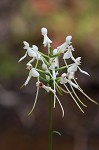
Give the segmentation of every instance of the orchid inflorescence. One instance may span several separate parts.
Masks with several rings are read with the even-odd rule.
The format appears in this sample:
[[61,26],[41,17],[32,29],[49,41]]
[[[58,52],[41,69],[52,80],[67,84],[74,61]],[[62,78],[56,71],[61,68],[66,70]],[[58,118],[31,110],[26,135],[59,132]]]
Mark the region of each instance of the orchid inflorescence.
[[[69,93],[72,98],[82,112],[85,113],[80,105],[82,105],[85,107],[87,107],[80,99],[77,94],[76,95],[75,89],[79,90],[81,93],[91,101],[96,104],[98,103],[92,99],[87,95],[84,92],[78,84],[76,79],[75,76],[75,75],[78,69],[81,73],[82,73],[89,76],[89,74],[85,71],[84,71],[80,68],[81,62],[81,57],[74,58],[73,53],[75,51],[71,43],[72,36],[71,35],[67,36],[65,42],[61,45],[56,48],[57,49],[52,50],[51,44],[52,42],[49,38],[47,34],[48,32],[46,28],[42,28],[41,31],[42,34],[44,38],[43,43],[44,47],[48,47],[48,55],[41,53],[36,45],[32,45],[32,47],[30,47],[28,42],[24,41],[23,40],[24,45],[24,49],[26,49],[26,53],[25,54],[19,61],[20,62],[24,59],[25,59],[27,55],[31,57],[32,59],[26,64],[28,71],[29,69],[29,74],[23,86],[26,86],[29,82],[31,78],[32,77],[37,78],[36,86],[37,88],[35,100],[32,108],[30,112],[29,111],[29,115],[32,113],[35,107],[37,100],[40,87],[41,88],[42,88],[47,92],[49,93],[50,92],[52,93],[54,97],[53,105],[54,109],[56,105],[56,102],[58,102],[61,108],[62,112],[62,117],[64,117],[64,110],[62,105],[57,95],[57,91],[60,95],[63,91],[65,93]],[[64,66],[60,67],[59,61],[59,57],[61,54],[64,62]],[[67,62],[68,59],[71,59],[73,63],[69,64]],[[41,62],[40,64],[42,64],[42,69],[40,69],[39,64],[39,62]],[[61,74],[59,73],[63,70],[65,70],[65,72]],[[45,82],[46,84],[46,85],[44,84]],[[63,85],[62,87],[60,86]],[[34,66],[33,64],[34,62]],[[63,87],[64,85],[64,89]]]

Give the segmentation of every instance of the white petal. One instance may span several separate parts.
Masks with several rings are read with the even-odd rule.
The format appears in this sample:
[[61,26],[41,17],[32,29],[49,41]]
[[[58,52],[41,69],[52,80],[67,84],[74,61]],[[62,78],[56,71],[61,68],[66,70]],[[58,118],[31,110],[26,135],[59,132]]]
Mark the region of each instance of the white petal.
[[70,58],[72,54],[71,55],[71,51],[68,51],[64,53],[63,58],[64,59],[69,59]]
[[77,64],[74,63],[74,64],[67,69],[68,73],[75,72],[77,71],[77,66],[78,68]]
[[43,36],[46,35],[47,35],[47,29],[43,27],[41,30],[41,32]]
[[33,77],[39,77],[40,74],[37,72],[35,68],[32,68],[31,73]]
[[69,80],[74,79],[74,72],[72,72],[68,74],[68,78]]
[[36,59],[36,55],[35,51],[34,51],[30,48],[28,48],[27,51],[29,56],[31,57],[35,57]]
[[36,45],[32,45],[32,49],[36,52],[38,51],[38,47]]
[[81,61],[81,57],[77,57],[75,60],[75,61],[78,65],[82,62],[79,61]]
[[43,40],[44,47],[45,47],[51,43],[53,42],[47,37],[49,36],[45,35],[44,36],[44,42]]
[[28,49],[29,47],[29,43],[25,41],[23,41],[24,45],[24,49]]
[[42,65],[42,69],[46,71],[48,69],[46,64],[44,62]]
[[71,81],[68,82],[74,87],[78,89],[78,85],[77,85]]
[[69,44],[70,44],[72,38],[71,34],[70,36],[67,36],[66,39],[66,43]]
[[64,43],[58,47],[57,46],[58,52],[63,53],[65,52],[68,45],[65,43],[67,42]]
[[58,53],[58,49],[54,49],[53,51],[53,55],[56,55]]
[[64,84],[67,83],[66,75],[68,74],[64,73],[63,73],[60,78],[60,84]]
[[60,78],[60,84],[64,84],[67,83],[67,80],[63,78]]

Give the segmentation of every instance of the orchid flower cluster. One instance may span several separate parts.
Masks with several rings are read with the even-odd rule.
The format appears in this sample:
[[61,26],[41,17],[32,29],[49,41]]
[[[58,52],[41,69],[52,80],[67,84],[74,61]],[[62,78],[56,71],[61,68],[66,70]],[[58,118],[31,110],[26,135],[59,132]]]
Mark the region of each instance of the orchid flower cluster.
[[[51,44],[52,42],[48,36],[48,32],[46,28],[42,27],[41,32],[44,38],[43,43],[44,47],[47,47],[48,49],[48,55],[42,53],[36,45],[32,45],[32,47],[30,47],[29,43],[25,41],[23,41],[24,45],[24,47],[23,47],[26,51],[25,55],[18,61],[20,62],[28,56],[32,58],[31,59],[26,65],[27,67],[25,68],[29,70],[29,74],[24,84],[25,87],[29,82],[32,77],[37,79],[36,86],[37,88],[35,100],[31,110],[29,113],[29,115],[32,113],[35,107],[38,97],[39,90],[40,88],[44,89],[47,93],[50,93],[50,91],[53,95],[53,105],[54,109],[56,106],[56,102],[58,102],[61,108],[62,112],[62,117],[64,117],[64,110],[60,100],[59,99],[57,95],[57,93],[61,94],[62,92],[70,94],[70,95],[80,110],[84,113],[84,111],[81,106],[82,105],[85,107],[87,107],[80,99],[76,93],[75,89],[77,89],[79,91],[92,102],[97,104],[97,102],[92,99],[86,94],[84,92],[81,88],[77,82],[75,75],[76,75],[77,70],[86,75],[89,76],[89,74],[85,71],[80,68],[81,62],[81,57],[74,58],[73,53],[75,51],[71,43],[72,37],[71,35],[67,36],[65,42],[61,45],[56,48],[57,49],[52,50]],[[59,60],[61,59],[62,58],[64,62],[64,66],[60,66]],[[72,63],[70,64],[68,64],[68,60],[71,59]],[[41,64],[41,67],[39,67],[40,65],[38,64]],[[65,72],[61,73],[63,69],[63,71]]]

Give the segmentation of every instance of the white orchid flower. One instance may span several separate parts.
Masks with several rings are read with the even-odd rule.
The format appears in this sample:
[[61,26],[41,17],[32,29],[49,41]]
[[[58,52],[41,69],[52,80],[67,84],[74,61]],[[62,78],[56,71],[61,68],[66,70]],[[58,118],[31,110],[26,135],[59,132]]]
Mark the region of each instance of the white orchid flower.
[[61,45],[57,47],[58,51],[58,52],[63,53],[65,52],[68,47],[71,43],[72,36],[70,35],[66,37],[66,41]]
[[64,117],[64,110],[60,101],[56,94],[56,91],[54,90],[50,87],[43,84],[42,82],[38,81],[36,84],[36,86],[42,88],[49,93],[50,92],[52,92],[55,96],[61,108],[62,112],[62,117]]
[[41,32],[44,37],[43,44],[45,48],[47,45],[49,46],[52,42],[48,37],[47,34],[48,33],[47,29],[43,27],[41,30]]
[[[74,49],[72,45],[70,45],[66,50],[66,51],[63,56],[64,62],[67,60],[65,59],[70,59],[70,58],[75,62],[76,61],[74,57],[73,56],[72,51],[74,51]],[[65,64],[66,64],[67,63],[65,63]]]
[[63,73],[60,78],[60,84],[64,84],[68,83],[76,88],[78,88],[78,86],[70,80],[66,77],[68,77],[66,73]]
[[81,57],[79,57],[75,59],[75,63],[73,63],[69,68],[68,66],[67,72],[69,73],[78,71],[77,70],[78,68],[80,72],[85,74],[89,76],[90,76],[87,72],[82,70],[79,66],[81,64],[80,59],[81,61]]
[[30,70],[29,73],[28,77],[24,84],[26,86],[29,82],[32,76],[33,77],[39,78],[39,76],[40,74],[35,70],[37,69],[33,68],[31,64],[28,64],[27,70],[28,68]]
[[41,60],[41,55],[38,51],[38,47],[36,45],[32,45],[32,48],[33,50],[36,54],[36,58],[37,60]]
[[[74,90],[75,87],[77,89],[78,89],[78,85],[74,83],[69,79],[67,79],[67,74],[65,73],[64,72],[61,76],[60,80],[60,84],[63,84],[66,89],[70,95],[73,99],[76,104],[83,113],[85,112],[83,110],[77,101],[78,100],[84,107],[87,107],[79,98]],[[66,84],[66,83],[70,83],[69,84],[72,90],[72,92],[70,91]],[[77,99],[77,100],[75,98],[72,93],[73,92]],[[74,88],[73,88],[73,87],[74,87]]]
[[[24,49],[26,49],[26,51],[25,55],[21,58],[20,59],[18,62],[20,62],[24,59],[26,58],[27,54],[31,57],[33,57],[32,63],[34,61],[36,57],[36,53],[29,47],[29,43],[25,41],[23,41],[24,45]],[[30,63],[31,63],[31,62],[30,61]]]

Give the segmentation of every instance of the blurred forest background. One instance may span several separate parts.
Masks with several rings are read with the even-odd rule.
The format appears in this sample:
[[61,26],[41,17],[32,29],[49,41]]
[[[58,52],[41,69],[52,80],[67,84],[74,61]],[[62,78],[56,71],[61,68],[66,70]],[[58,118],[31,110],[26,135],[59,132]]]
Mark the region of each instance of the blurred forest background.
[[[47,27],[49,36],[53,42],[53,49],[59,45],[64,42],[66,35],[73,35],[72,43],[75,48],[75,57],[80,56],[82,57],[82,69],[87,71],[90,75],[90,77],[78,73],[78,80],[81,86],[87,94],[98,102],[99,102],[99,0],[30,0],[26,0],[22,1],[18,0],[1,0],[0,3],[0,150],[43,150],[48,149],[48,139],[47,135],[48,127],[48,99],[46,94],[42,89],[39,94],[38,102],[34,111],[30,117],[26,116],[32,107],[36,89],[35,84],[35,80],[32,79],[28,86],[20,90],[20,86],[24,83],[28,75],[28,71],[25,69],[26,60],[19,64],[18,63],[19,58],[22,57],[25,52],[23,48],[23,41],[25,40],[31,44],[34,44],[38,46],[43,49],[42,43],[43,39],[40,31],[42,27]],[[99,150],[99,107],[90,102],[83,95],[79,95],[83,101],[87,103],[88,107],[85,111],[85,115],[81,113],[69,95],[65,95],[62,97],[60,97],[62,103],[65,110],[65,116],[62,120],[60,108],[57,106],[53,111],[53,128],[61,132],[62,136],[54,135],[53,150]]]

